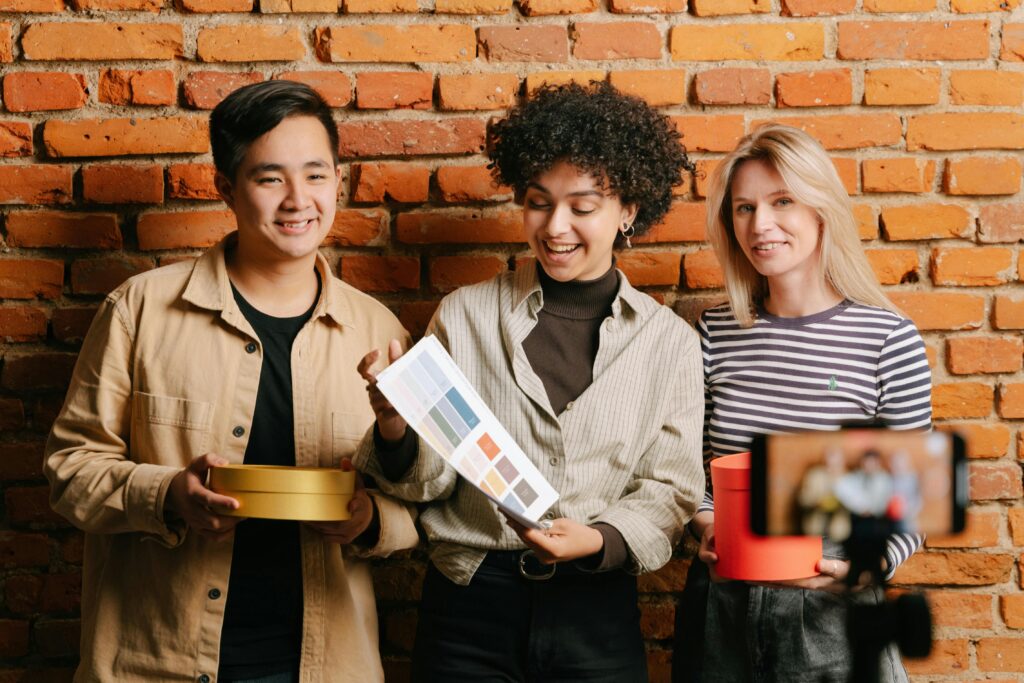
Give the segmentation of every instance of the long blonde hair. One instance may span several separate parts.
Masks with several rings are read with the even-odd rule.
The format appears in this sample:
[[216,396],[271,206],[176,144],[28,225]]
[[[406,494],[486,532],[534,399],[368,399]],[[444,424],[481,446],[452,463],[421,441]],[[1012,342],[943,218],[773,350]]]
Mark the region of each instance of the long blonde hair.
[[822,279],[842,296],[853,301],[900,313],[884,294],[862,249],[850,200],[832,162],[820,144],[809,135],[798,129],[777,124],[767,124],[741,140],[737,147],[718,164],[711,175],[707,200],[707,234],[724,271],[726,288],[734,315],[742,327],[754,325],[755,308],[768,294],[767,279],[756,271],[738,244],[733,227],[731,187],[736,172],[743,163],[753,160],[763,161],[777,171],[796,199],[815,210],[823,226],[820,252]]

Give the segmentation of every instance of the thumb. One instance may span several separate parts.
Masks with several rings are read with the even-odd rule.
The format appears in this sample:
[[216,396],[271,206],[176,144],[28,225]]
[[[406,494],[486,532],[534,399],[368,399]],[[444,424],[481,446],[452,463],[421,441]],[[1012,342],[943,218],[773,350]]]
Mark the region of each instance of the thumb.
[[356,471],[355,486],[355,490],[358,491],[364,489],[365,487],[362,477],[355,469],[350,458],[346,457],[342,457],[340,464],[340,468],[344,472]]
[[205,454],[191,461],[188,469],[196,475],[201,477],[205,475],[209,468],[228,464],[229,461],[219,456],[212,454]]
[[403,353],[401,342],[397,339],[392,339],[389,344],[388,349],[389,363],[393,363],[404,354]]

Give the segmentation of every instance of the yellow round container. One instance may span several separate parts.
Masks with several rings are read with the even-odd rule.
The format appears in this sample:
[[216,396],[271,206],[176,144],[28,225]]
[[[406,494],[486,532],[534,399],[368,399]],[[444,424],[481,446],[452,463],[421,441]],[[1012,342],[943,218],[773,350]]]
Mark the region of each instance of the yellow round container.
[[233,464],[210,468],[209,488],[217,493],[237,499],[241,506],[236,510],[218,507],[214,510],[220,514],[242,517],[304,521],[339,521],[351,518],[348,507],[354,493],[356,472],[331,468],[299,467],[260,465],[242,465]]

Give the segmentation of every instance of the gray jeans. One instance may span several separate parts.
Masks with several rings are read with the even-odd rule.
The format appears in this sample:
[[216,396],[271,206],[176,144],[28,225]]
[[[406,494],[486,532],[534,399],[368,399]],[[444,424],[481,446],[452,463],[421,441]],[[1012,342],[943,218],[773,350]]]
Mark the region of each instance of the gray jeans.
[[[842,597],[822,591],[756,586],[737,581],[709,585],[702,683],[789,683],[793,681],[812,683],[846,683],[849,679],[852,660],[847,644],[846,611]],[[895,646],[891,645],[882,653],[880,683],[907,683],[908,679]],[[880,589],[868,589],[859,593],[856,599],[878,604],[883,597]]]

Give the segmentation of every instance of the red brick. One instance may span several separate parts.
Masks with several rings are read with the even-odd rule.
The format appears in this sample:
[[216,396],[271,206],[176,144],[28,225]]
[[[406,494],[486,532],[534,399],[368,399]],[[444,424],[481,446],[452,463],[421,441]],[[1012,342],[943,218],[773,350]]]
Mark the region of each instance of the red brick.
[[206,62],[294,61],[303,59],[306,55],[305,43],[298,27],[279,25],[258,25],[251,22],[243,26],[226,25],[200,29],[197,41],[197,56],[199,60]]
[[67,121],[59,120],[50,120],[46,122],[43,135],[43,143],[49,155],[55,157],[75,156],[84,157],[161,154],[170,153],[206,153],[209,148],[207,122],[204,118],[186,117],[157,117],[155,118],[85,119]]
[[706,208],[704,202],[675,202],[661,222],[654,226],[645,234],[634,239],[633,243],[692,242],[700,242],[706,240],[705,223]]
[[776,78],[776,99],[778,107],[812,107],[848,105],[852,103],[852,76],[849,69],[836,69],[823,71],[780,73]]
[[132,11],[139,11],[158,12],[162,4],[159,0],[70,0],[70,4],[73,9],[80,12]]
[[382,202],[386,196],[397,202],[413,203],[427,201],[429,189],[430,169],[420,164],[404,162],[392,162],[388,163],[352,164],[352,181],[353,185],[352,200],[358,202]]
[[40,534],[21,533],[9,531],[0,531],[0,566],[6,569],[15,568],[46,567],[50,561],[50,540],[47,536]]
[[88,165],[82,169],[83,198],[90,202],[114,204],[133,203],[161,203],[163,199],[163,170],[161,166],[154,164],[135,165],[121,164]]
[[213,246],[224,236],[236,228],[234,213],[226,210],[210,210],[206,211],[166,212],[147,213],[139,216],[136,230],[139,247],[142,251],[168,249],[201,248]]
[[664,69],[662,70],[646,70],[614,71],[609,74],[609,82],[616,88],[622,92],[642,98],[652,106],[662,106],[678,104],[683,104],[686,100],[686,71],[679,69]]
[[627,277],[631,284],[635,286],[674,286],[680,282],[680,256],[678,252],[647,252],[625,249],[618,253],[617,265]]
[[443,202],[458,203],[484,201],[506,201],[512,199],[513,193],[511,187],[496,185],[490,170],[487,166],[454,166],[446,165],[438,168],[436,174],[437,185]]
[[356,75],[356,106],[361,109],[395,109],[399,108],[430,109],[432,105],[433,87],[433,77],[432,73],[416,72],[367,72]]
[[862,162],[863,187],[865,192],[882,193],[923,193],[931,191],[936,168],[935,161],[912,157],[867,159]]
[[434,313],[439,302],[435,301],[418,302],[406,302],[401,304],[398,316],[400,321],[404,328],[410,332],[414,339],[424,335],[426,328]]
[[707,249],[702,249],[684,254],[683,259],[683,265],[684,281],[687,288],[695,289],[721,288],[724,284],[724,274],[713,250]]
[[1011,541],[1014,546],[1024,546],[1024,507],[1013,507],[1008,510],[1008,518],[1011,537]]
[[1002,296],[996,296],[993,314],[993,326],[997,329],[1024,329],[1024,297]]
[[1022,171],[1021,162],[1016,157],[970,157],[958,159],[947,159],[943,180],[943,189],[945,193],[953,195],[1000,195],[1015,194],[1020,190]]
[[887,239],[891,241],[931,239],[958,237],[965,237],[973,233],[973,222],[969,212],[963,206],[946,204],[920,204],[916,205],[883,207],[881,214],[882,226]]
[[13,37],[12,24],[9,22],[0,22],[0,63],[8,63],[13,62]]
[[29,442],[12,442],[0,444],[0,481],[39,480],[43,479],[42,467],[44,451],[44,443],[40,441],[33,441]]
[[[898,116],[887,114],[861,114],[859,115],[824,115],[812,117],[778,117],[771,120],[779,123],[799,128],[813,136],[827,149],[857,149],[898,144],[902,138],[902,124]],[[754,128],[766,122],[754,122]]]
[[264,80],[263,74],[254,72],[231,73],[207,71],[189,73],[183,83],[183,91],[185,102],[189,107],[196,109],[212,109],[232,92],[242,87]]
[[352,255],[342,257],[340,268],[341,278],[358,289],[369,292],[394,292],[418,289],[420,280],[420,263],[419,258],[400,256]]
[[697,102],[701,104],[716,105],[767,104],[771,96],[771,72],[767,69],[739,68],[720,68],[698,73],[694,80],[694,94]]
[[599,23],[575,23],[573,29],[573,56],[580,60],[658,59],[662,56],[663,38],[657,27],[650,22],[603,22]]
[[481,15],[486,14],[504,14],[512,8],[512,0],[435,0],[434,7],[435,13],[467,14]]
[[439,107],[444,110],[457,111],[506,109],[514,105],[519,87],[519,77],[514,74],[454,74],[452,75],[440,75],[438,81]]
[[568,60],[568,35],[565,27],[554,25],[514,26],[483,26],[479,30],[479,40],[481,57],[493,62],[564,62]]
[[30,124],[21,122],[8,121],[0,123],[0,158],[7,158],[32,155],[32,129]]
[[942,639],[933,641],[930,655],[923,659],[905,659],[904,664],[908,673],[912,675],[937,674],[935,673],[948,674],[966,671],[969,667],[968,641],[963,639],[953,640]]
[[910,557],[896,572],[894,582],[900,584],[915,584],[961,586],[991,585],[1004,583],[1010,579],[1013,557],[1005,554],[998,554],[962,552],[919,552]]
[[[378,600],[395,602],[399,601],[404,602],[419,601],[426,568],[422,563],[392,563],[376,567],[373,576],[374,591]],[[428,302],[428,305],[436,307],[436,302]]]
[[1007,71],[972,70],[970,71],[955,71],[950,74],[950,99],[953,104],[971,104],[989,106],[1020,106],[1024,101],[1024,73]]
[[1024,493],[1024,486],[1020,464],[1008,462],[984,463],[975,461],[971,463],[969,470],[969,484],[971,501],[1004,500],[1010,500],[1020,498]]
[[192,13],[218,13],[241,12],[251,12],[254,7],[254,0],[178,0],[181,10]]
[[152,259],[129,256],[112,256],[75,260],[71,266],[70,273],[71,291],[79,295],[104,295],[112,291],[130,277],[153,268]]
[[688,152],[724,152],[731,151],[743,136],[745,132],[745,124],[743,115],[713,116],[688,115],[670,117],[673,123],[682,135],[682,141]]
[[64,11],[65,9],[63,0],[0,0],[0,12],[11,13],[59,13]]
[[339,62],[449,62],[472,61],[476,56],[476,36],[472,25],[410,25],[400,26],[366,25],[356,26],[350,25],[316,29],[316,44],[317,54],[322,61]]
[[469,211],[408,212],[400,214],[397,219],[397,239],[407,244],[461,243],[484,244],[515,243],[524,243],[521,212],[517,210],[473,210]]
[[589,13],[595,11],[598,7],[598,0],[520,0],[519,5],[520,11],[526,16],[534,16],[557,15]]
[[1000,385],[999,396],[999,413],[1001,417],[1006,418],[1015,419],[1024,418],[1024,384],[1020,383],[1008,383]]
[[[60,342],[71,344],[80,344],[89,328],[97,310],[94,306],[59,308],[53,311],[51,325],[55,339]],[[147,267],[152,268],[154,264],[150,262]]]
[[787,16],[818,16],[851,13],[855,8],[856,0],[782,0],[782,15]]
[[690,24],[673,26],[670,36],[671,58],[676,61],[710,61],[733,60],[774,61],[816,61],[823,58],[825,41],[824,27],[820,24],[791,22],[784,24]]
[[331,229],[325,238],[322,246],[374,246],[384,243],[391,219],[386,211],[379,209],[339,209],[336,213],[334,222]]
[[1024,628],[1024,595],[1020,594],[1006,595],[1000,596],[1000,613],[1006,626],[1010,628],[1020,629]]
[[[21,400],[10,398],[0,398],[0,430],[13,432],[22,429],[25,425],[25,416],[24,405]],[[3,566],[2,551],[3,540],[0,537],[0,566]]]
[[937,68],[882,68],[867,70],[864,79],[864,104],[872,106],[917,105],[935,104],[939,101],[941,82],[941,70]]
[[0,310],[0,339],[9,343],[16,342],[37,341],[46,337],[47,321],[45,311],[35,306],[2,306]]
[[844,21],[838,23],[838,43],[837,58],[847,60],[878,59],[909,60],[963,60],[984,59],[989,56],[988,21]]
[[100,73],[98,98],[101,102],[118,105],[155,106],[173,105],[176,101],[177,93],[174,72],[167,70],[144,70],[134,71],[107,69]]
[[1001,50],[999,56],[1000,60],[1012,62],[1024,61],[1024,24],[1016,23],[1005,23],[1002,28]]
[[992,613],[993,595],[964,593],[960,591],[943,591],[927,591],[927,597],[932,615],[934,626],[947,626],[957,628],[983,629],[992,627],[993,620]]
[[43,585],[42,577],[38,575],[15,575],[8,577],[4,587],[4,600],[12,615],[30,617],[38,611],[39,600]]
[[480,152],[483,148],[485,125],[482,120],[474,118],[447,118],[439,121],[421,120],[382,120],[346,121],[338,124],[340,139],[340,155],[345,158],[382,156],[471,154]]
[[976,548],[995,547],[999,545],[999,531],[1001,516],[999,512],[982,512],[971,510],[967,512],[965,528],[961,533],[944,535],[939,534],[929,535],[926,540],[926,545],[930,548]]
[[952,419],[981,418],[988,417],[992,411],[994,396],[994,389],[991,385],[975,382],[960,382],[949,384],[933,384],[932,399],[933,419]]
[[33,630],[33,641],[42,656],[48,658],[65,658],[74,656],[78,654],[78,648],[81,638],[81,627],[79,619],[57,620],[39,620],[34,621]]
[[430,283],[432,290],[440,292],[448,292],[460,287],[488,280],[506,270],[507,264],[505,260],[496,256],[442,256],[432,260],[430,266]]
[[29,622],[21,620],[0,619],[0,656],[7,658],[26,656],[29,652]]
[[40,601],[40,609],[48,614],[57,613],[67,613],[76,612],[80,607],[81,585],[82,578],[80,573],[67,573],[65,574],[49,574],[45,576]]
[[962,424],[950,424],[942,425],[940,429],[950,429],[958,432],[965,437],[967,448],[967,457],[972,458],[994,458],[1001,457],[1007,454],[1009,446],[1010,434],[1009,428],[1003,424],[991,424],[966,423]]
[[182,57],[183,43],[182,25],[172,23],[63,22],[39,22],[27,27],[21,37],[22,57],[26,60],[48,60],[52,61],[79,60],[168,60]]
[[980,327],[984,319],[985,297],[968,294],[937,292],[889,292],[887,295],[892,302],[909,316],[920,330],[951,330],[976,329]]
[[415,0],[344,0],[343,4],[345,13],[349,14],[372,13],[370,14],[393,13],[410,13],[418,11],[418,6]]
[[1013,672],[1024,672],[1024,638],[990,637],[978,640],[976,646],[977,667],[982,671]]
[[931,274],[933,282],[940,285],[985,286],[999,285],[1013,279],[1014,272],[1012,263],[1014,254],[1013,250],[1007,248],[974,246],[966,248],[937,248],[932,251],[931,266]]
[[770,0],[691,0],[690,4],[692,13],[696,16],[702,17],[770,13],[772,8]]
[[89,214],[51,211],[27,211],[8,214],[7,220],[7,242],[10,246],[25,247],[50,247],[116,249],[121,247],[123,243],[116,214],[94,213]]
[[531,96],[541,87],[552,85],[556,86],[571,83],[586,85],[594,81],[605,81],[605,72],[601,70],[585,70],[583,71],[541,71],[529,73],[526,78],[526,93]]
[[339,108],[348,105],[352,99],[352,83],[350,77],[346,74],[334,71],[291,71],[278,74],[273,78],[297,81],[310,86],[321,96],[330,107]]
[[622,14],[649,14],[676,13],[685,12],[687,8],[687,0],[609,0],[608,7],[611,12]]
[[1014,243],[1024,238],[1024,203],[1016,203],[1014,204],[989,204],[981,207],[979,215],[979,224],[978,241],[985,243],[1007,242]]
[[[0,383],[5,389],[16,391],[30,391],[48,389],[66,391],[76,358],[75,354],[51,352],[38,352],[40,353],[8,354],[5,357]],[[15,513],[9,511],[13,522]]]
[[84,77],[78,74],[59,72],[19,72],[7,74],[3,80],[3,93],[4,105],[8,111],[17,112],[76,109],[85,105],[88,99],[87,88]]
[[884,285],[893,285],[905,282],[916,282],[919,264],[917,251],[910,249],[866,249],[866,255],[878,281]]
[[167,169],[167,178],[168,196],[173,199],[198,199],[215,200],[221,198],[214,184],[215,170],[213,164],[191,163],[170,164]]
[[1017,8],[1020,4],[1021,0],[951,0],[950,7],[953,12],[962,13],[992,12],[999,11],[1009,11]]
[[927,12],[936,9],[936,0],[864,0],[864,10],[868,12],[877,13],[896,13]]
[[31,164],[29,165],[10,165],[0,166],[0,204],[60,204],[72,202],[72,170],[71,166]]
[[980,113],[951,113],[925,114],[909,117],[907,124],[906,142],[908,151],[929,150],[964,150],[990,148],[995,149],[1024,149],[1024,115],[1009,113]]
[[0,298],[23,299],[43,298],[54,299],[59,297],[63,288],[63,261],[17,258],[2,258],[0,262]]

